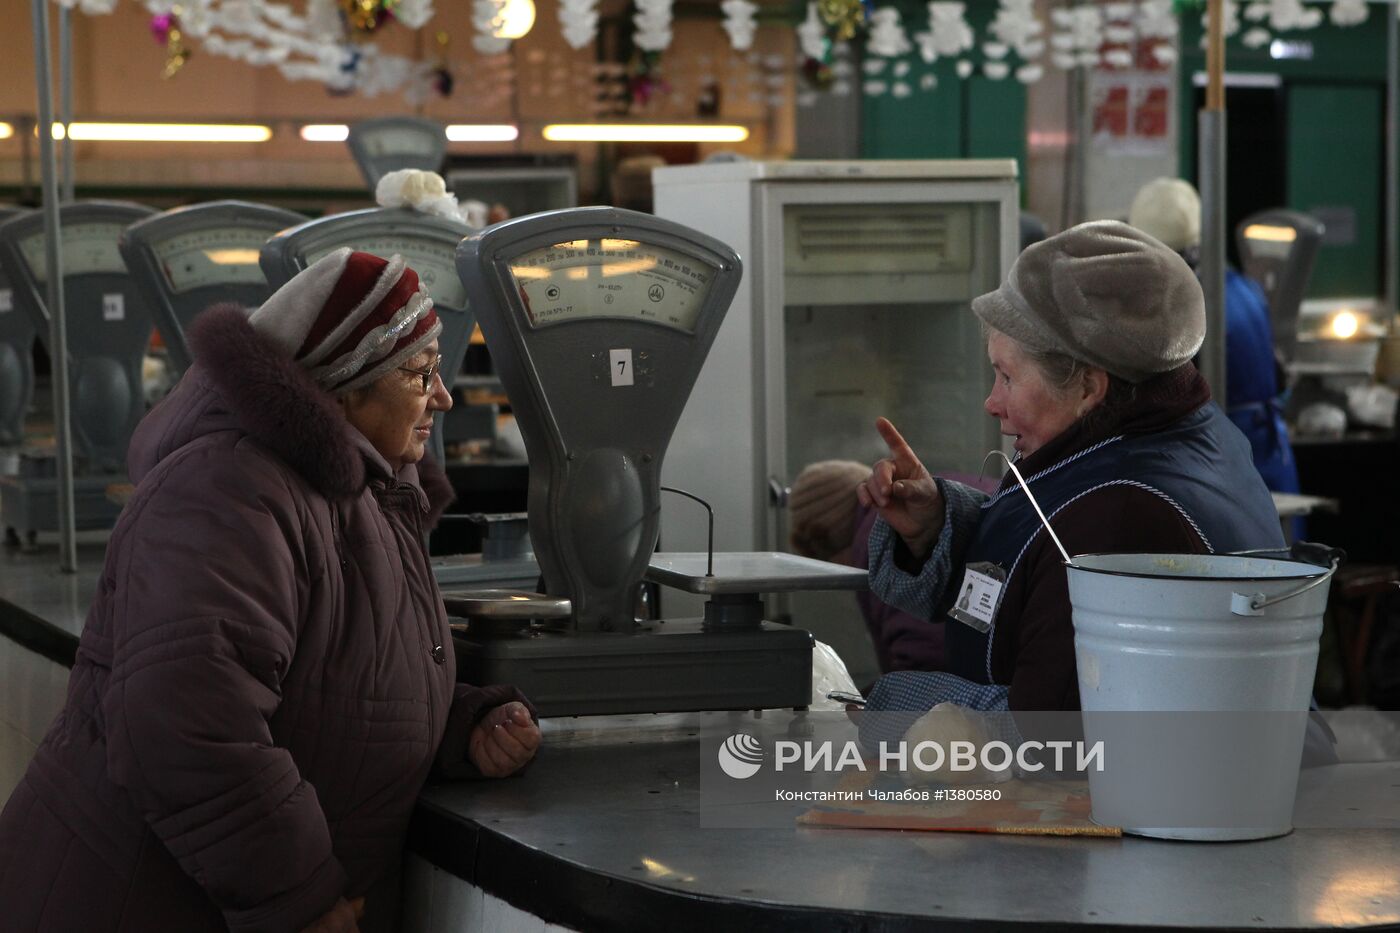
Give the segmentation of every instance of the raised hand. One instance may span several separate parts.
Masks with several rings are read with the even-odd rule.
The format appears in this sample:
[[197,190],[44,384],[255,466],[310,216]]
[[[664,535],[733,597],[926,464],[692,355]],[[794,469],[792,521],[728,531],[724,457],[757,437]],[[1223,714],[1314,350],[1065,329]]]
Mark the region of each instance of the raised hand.
[[359,933],[358,920],[363,916],[364,906],[364,897],[359,897],[350,901],[340,898],[332,908],[302,931],[302,933]]
[[927,556],[942,529],[944,518],[944,504],[935,481],[891,422],[882,417],[876,420],[876,427],[890,450],[890,456],[875,463],[871,474],[857,489],[857,497],[863,505],[876,508],[880,516],[902,537],[912,553],[920,559]]

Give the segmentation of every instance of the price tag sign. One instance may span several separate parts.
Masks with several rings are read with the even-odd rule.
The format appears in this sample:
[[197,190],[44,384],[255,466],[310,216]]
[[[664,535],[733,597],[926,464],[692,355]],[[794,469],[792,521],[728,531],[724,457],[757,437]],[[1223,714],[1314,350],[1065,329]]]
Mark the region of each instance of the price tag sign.
[[104,294],[102,299],[103,305],[103,321],[119,321],[125,318],[124,301],[124,295],[120,293],[114,294]]
[[611,384],[615,387],[622,386],[634,386],[632,351],[629,347],[624,349],[613,349],[609,351]]

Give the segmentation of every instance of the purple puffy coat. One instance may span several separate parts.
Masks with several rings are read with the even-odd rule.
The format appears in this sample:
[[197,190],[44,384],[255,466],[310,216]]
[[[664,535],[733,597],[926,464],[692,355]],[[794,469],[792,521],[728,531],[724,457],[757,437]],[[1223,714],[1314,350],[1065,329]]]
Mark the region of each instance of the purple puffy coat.
[[410,814],[450,719],[459,739],[488,707],[518,696],[509,688],[454,687],[455,665],[444,608],[423,547],[423,534],[451,496],[438,469],[431,503],[412,464],[394,474],[330,398],[250,327],[237,309],[215,309],[201,318],[190,335],[197,364],[141,424],[130,445],[129,470],[137,489],[112,534],[100,583],[82,635],[66,702],[0,819],[0,926],[9,931],[299,931],[338,899],[360,896],[395,874]]

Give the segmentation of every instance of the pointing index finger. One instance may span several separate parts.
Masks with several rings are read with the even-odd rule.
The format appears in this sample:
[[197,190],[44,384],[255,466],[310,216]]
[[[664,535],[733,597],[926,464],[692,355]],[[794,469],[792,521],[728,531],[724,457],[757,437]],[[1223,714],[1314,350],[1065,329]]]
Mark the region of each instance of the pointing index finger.
[[887,418],[879,417],[876,422],[877,429],[890,450],[892,457],[903,473],[917,471],[919,464],[917,457],[897,429]]

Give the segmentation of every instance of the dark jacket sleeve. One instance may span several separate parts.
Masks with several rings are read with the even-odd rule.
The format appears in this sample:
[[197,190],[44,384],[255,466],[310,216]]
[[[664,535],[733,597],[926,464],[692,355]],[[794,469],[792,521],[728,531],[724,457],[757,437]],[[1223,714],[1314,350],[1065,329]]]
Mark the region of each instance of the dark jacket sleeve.
[[328,909],[345,891],[347,875],[332,853],[330,834],[314,788],[302,778],[288,751],[273,744],[270,722],[280,703],[280,684],[293,658],[309,573],[305,524],[281,475],[259,456],[207,449],[184,456],[176,468],[147,480],[157,485],[136,500],[123,551],[103,586],[112,592],[113,667],[100,703],[106,726],[108,770],[113,781],[127,792],[159,839],[222,911],[229,928],[238,933],[298,931]]
[[[994,670],[1000,683],[1010,676],[1009,708],[1013,710],[1067,710],[1080,709],[1068,580],[1062,557],[1048,535],[1042,532],[1032,543],[1006,594],[1006,605],[1021,607],[1013,643],[995,645]],[[1175,507],[1151,492],[1132,486],[1114,486],[1086,495],[1054,517],[1053,525],[1069,553],[1114,552],[1204,553],[1206,549],[1198,533]]]
[[443,739],[434,764],[433,777],[439,780],[470,779],[480,777],[480,773],[468,758],[469,742],[472,730],[495,707],[517,700],[525,705],[534,720],[538,723],[538,715],[533,705],[518,689],[509,685],[495,685],[480,687],[459,683],[456,687]]

